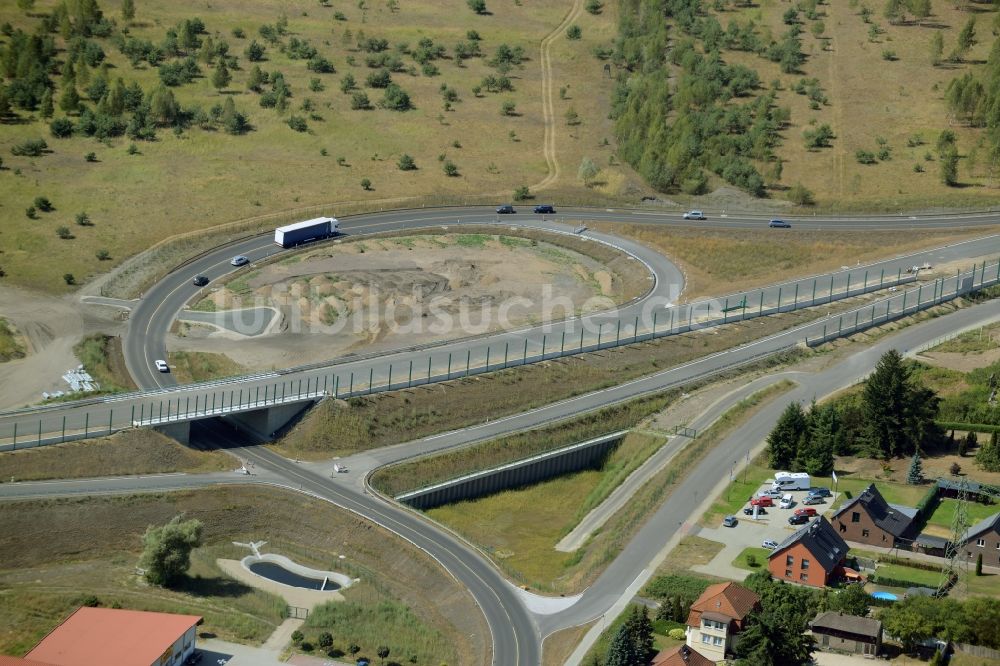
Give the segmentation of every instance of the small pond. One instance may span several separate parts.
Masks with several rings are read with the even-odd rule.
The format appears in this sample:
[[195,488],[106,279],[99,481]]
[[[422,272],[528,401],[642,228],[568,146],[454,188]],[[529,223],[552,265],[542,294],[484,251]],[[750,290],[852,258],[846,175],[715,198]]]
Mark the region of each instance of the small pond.
[[291,571],[274,562],[266,561],[259,561],[249,565],[250,571],[263,577],[285,585],[307,589],[328,591],[339,589],[340,585],[333,581],[308,577]]

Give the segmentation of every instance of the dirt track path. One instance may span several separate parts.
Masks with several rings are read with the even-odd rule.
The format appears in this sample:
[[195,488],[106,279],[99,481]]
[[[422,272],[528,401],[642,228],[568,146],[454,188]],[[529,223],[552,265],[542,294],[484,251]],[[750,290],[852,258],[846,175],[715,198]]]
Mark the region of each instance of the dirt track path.
[[551,45],[578,17],[583,9],[583,0],[574,0],[573,5],[560,24],[541,41],[540,54],[542,70],[542,92],[544,131],[543,152],[548,168],[548,175],[538,183],[529,188],[534,191],[544,190],[554,184],[559,178],[561,172],[556,153],[555,115],[553,99],[553,92],[554,86],[552,73],[551,54]]

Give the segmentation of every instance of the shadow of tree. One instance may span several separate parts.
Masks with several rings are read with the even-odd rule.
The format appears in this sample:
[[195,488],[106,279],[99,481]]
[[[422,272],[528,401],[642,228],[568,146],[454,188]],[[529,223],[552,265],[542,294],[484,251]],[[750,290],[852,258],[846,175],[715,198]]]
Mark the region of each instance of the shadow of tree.
[[254,588],[235,580],[219,576],[210,577],[194,576],[185,576],[175,585],[173,589],[186,592],[196,596],[213,597],[222,597],[235,598],[254,593]]

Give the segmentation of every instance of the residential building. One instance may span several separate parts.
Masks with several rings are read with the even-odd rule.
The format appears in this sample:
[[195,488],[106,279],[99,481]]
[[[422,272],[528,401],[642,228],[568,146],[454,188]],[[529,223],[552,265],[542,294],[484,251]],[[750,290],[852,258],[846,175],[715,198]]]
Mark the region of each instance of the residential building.
[[691,606],[687,620],[686,637],[686,645],[713,661],[720,661],[733,651],[736,638],[746,625],[747,618],[752,611],[760,609],[760,599],[754,592],[733,582],[710,585]]
[[833,579],[841,574],[848,547],[844,540],[824,517],[818,516],[779,544],[769,557],[768,569],[775,578],[813,587],[824,587]]
[[662,651],[656,655],[649,666],[715,666],[716,662],[702,655],[685,644],[673,648]]
[[810,624],[810,628],[820,650],[860,654],[870,658],[876,657],[881,649],[882,637],[882,623],[878,620],[871,618],[854,616],[832,611],[821,612]]
[[982,520],[969,528],[965,533],[960,542],[961,550],[969,561],[974,563],[981,553],[984,566],[1000,566],[1000,512]]
[[198,616],[91,607],[81,607],[43,639],[26,656],[27,663],[36,662],[52,666],[180,666],[195,649],[196,627],[202,620]]
[[904,543],[912,543],[917,509],[888,504],[874,484],[870,484],[865,490],[842,506],[831,518],[831,522],[843,539],[854,542],[891,548]]

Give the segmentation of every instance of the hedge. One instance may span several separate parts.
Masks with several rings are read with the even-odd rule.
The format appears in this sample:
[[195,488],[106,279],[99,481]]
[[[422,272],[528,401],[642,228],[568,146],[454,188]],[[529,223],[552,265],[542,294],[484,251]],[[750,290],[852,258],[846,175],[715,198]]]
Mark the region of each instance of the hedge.
[[922,522],[926,522],[936,509],[940,503],[939,488],[935,482],[916,505],[917,513],[917,518]]
[[966,432],[989,433],[1000,432],[1000,425],[968,423],[939,421],[935,424],[946,430],[954,430]]

